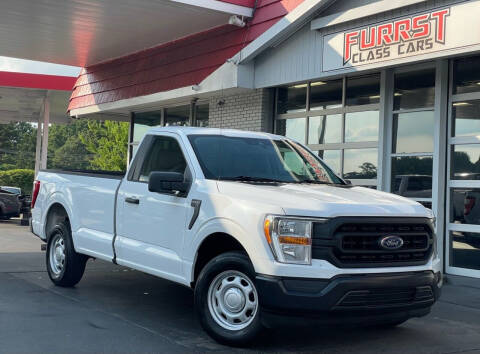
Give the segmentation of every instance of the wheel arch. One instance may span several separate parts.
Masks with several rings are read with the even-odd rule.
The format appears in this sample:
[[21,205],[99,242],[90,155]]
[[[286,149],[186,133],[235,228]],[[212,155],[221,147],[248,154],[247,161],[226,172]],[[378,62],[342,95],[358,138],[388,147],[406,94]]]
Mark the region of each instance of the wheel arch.
[[58,201],[54,201],[48,208],[45,215],[44,232],[47,242],[50,236],[50,231],[53,227],[55,225],[62,221],[66,221],[71,229],[70,217],[68,212],[64,205]]
[[210,260],[223,253],[231,251],[241,251],[245,253],[251,261],[251,258],[247,250],[237,238],[226,232],[214,232],[205,237],[200,244],[196,252],[191,276],[191,286],[194,287],[195,282],[196,282],[201,271]]

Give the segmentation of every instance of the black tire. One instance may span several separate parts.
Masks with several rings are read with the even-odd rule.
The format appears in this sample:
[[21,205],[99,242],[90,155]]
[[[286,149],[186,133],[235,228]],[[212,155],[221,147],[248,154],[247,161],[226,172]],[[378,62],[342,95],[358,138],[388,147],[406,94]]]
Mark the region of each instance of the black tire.
[[[51,280],[56,286],[67,287],[72,287],[80,281],[83,275],[88,257],[75,252],[71,235],[70,227],[68,223],[64,221],[61,221],[50,230],[47,244],[46,257],[46,263],[48,274]],[[57,247],[61,249],[63,244],[63,262],[59,261],[60,256],[56,257],[55,254],[55,249],[57,241],[60,245]],[[56,264],[63,264],[60,266],[56,267]]]
[[[261,331],[263,327],[260,320],[260,306],[255,285],[255,273],[252,265],[248,257],[245,253],[236,251],[222,254],[213,259],[202,269],[195,286],[195,293],[194,295],[196,312],[202,327],[211,337],[220,343],[232,346],[242,347],[250,344]],[[244,328],[238,329],[227,329],[218,323],[219,319],[215,319],[215,310],[209,308],[209,290],[211,285],[227,272],[238,274],[240,280],[242,276],[247,277],[242,284],[247,284],[246,280],[250,282],[248,289],[252,289],[252,291],[246,290],[252,303],[256,301],[256,310],[247,310],[246,314],[250,317],[244,325],[248,325]],[[243,302],[243,308],[248,307]],[[225,281],[231,278],[226,277]]]

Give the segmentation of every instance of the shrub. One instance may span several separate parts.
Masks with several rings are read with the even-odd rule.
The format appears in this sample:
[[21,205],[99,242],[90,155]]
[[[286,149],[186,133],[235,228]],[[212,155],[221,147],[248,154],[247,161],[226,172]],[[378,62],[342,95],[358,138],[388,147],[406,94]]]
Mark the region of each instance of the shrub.
[[24,194],[31,194],[33,185],[34,177],[34,170],[26,169],[12,169],[14,170],[0,171],[0,186],[6,186],[17,187],[21,188]]

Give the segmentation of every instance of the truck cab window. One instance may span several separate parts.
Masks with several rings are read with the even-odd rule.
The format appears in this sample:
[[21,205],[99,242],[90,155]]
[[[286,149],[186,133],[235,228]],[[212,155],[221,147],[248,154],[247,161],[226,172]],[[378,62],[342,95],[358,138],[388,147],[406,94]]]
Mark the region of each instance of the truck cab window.
[[148,152],[147,153],[140,172],[139,181],[144,182],[148,182],[150,173],[153,172],[175,172],[185,174],[187,165],[184,156],[178,143],[175,139],[170,137],[156,136],[153,140]]

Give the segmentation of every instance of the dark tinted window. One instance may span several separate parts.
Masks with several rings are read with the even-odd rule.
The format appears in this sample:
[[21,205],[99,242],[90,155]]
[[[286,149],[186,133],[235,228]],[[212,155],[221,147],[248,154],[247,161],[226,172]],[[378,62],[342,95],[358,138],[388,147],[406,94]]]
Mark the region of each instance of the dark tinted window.
[[455,145],[452,152],[452,167],[453,179],[473,180],[477,180],[480,173],[480,144],[468,144],[466,145]]
[[456,267],[480,270],[480,233],[455,231],[450,233],[451,245],[451,252],[450,265]]
[[196,109],[195,124],[198,127],[208,127],[209,119],[209,104],[198,104],[200,105],[196,105]]
[[412,198],[432,198],[432,182],[433,160],[432,156],[405,156],[403,157],[394,157],[392,160],[392,191],[396,194]]
[[174,138],[168,137],[155,136],[153,140],[152,144],[147,153],[144,162],[143,162],[139,178],[140,181],[147,182],[151,172],[176,172],[184,174],[186,169],[186,162],[178,142]]
[[189,121],[190,113],[190,105],[184,105],[186,106],[181,106],[169,108],[165,110],[165,126],[183,126],[188,125]]
[[278,94],[277,113],[280,114],[304,111],[306,110],[307,88],[307,84],[301,84],[297,85],[288,87],[280,87],[278,90]]
[[326,82],[321,81],[317,82],[312,82],[310,87],[311,91],[310,96],[310,110],[333,108],[337,108],[342,106],[342,100],[343,80],[334,80]]
[[368,76],[364,76],[355,78],[347,78],[346,103],[347,106],[373,104],[379,103],[380,99],[380,75],[372,75]]
[[394,110],[409,109],[432,107],[434,106],[435,92],[435,69],[429,69],[420,72],[396,74],[395,77],[394,104]]
[[451,205],[450,216],[450,222],[452,223],[471,224],[480,225],[480,189],[476,188],[456,188],[451,190],[451,197],[450,201]]
[[453,86],[453,90],[455,94],[465,93],[476,92],[480,91],[480,84],[479,86],[480,78],[480,57],[476,57],[464,58],[465,59],[455,60],[453,72],[454,72]]
[[232,137],[216,135],[190,135],[189,137],[206,178],[211,179],[230,179],[238,177],[261,178],[284,182],[316,181],[342,183],[331,170],[327,167],[314,155],[301,146],[291,141],[261,138]]

